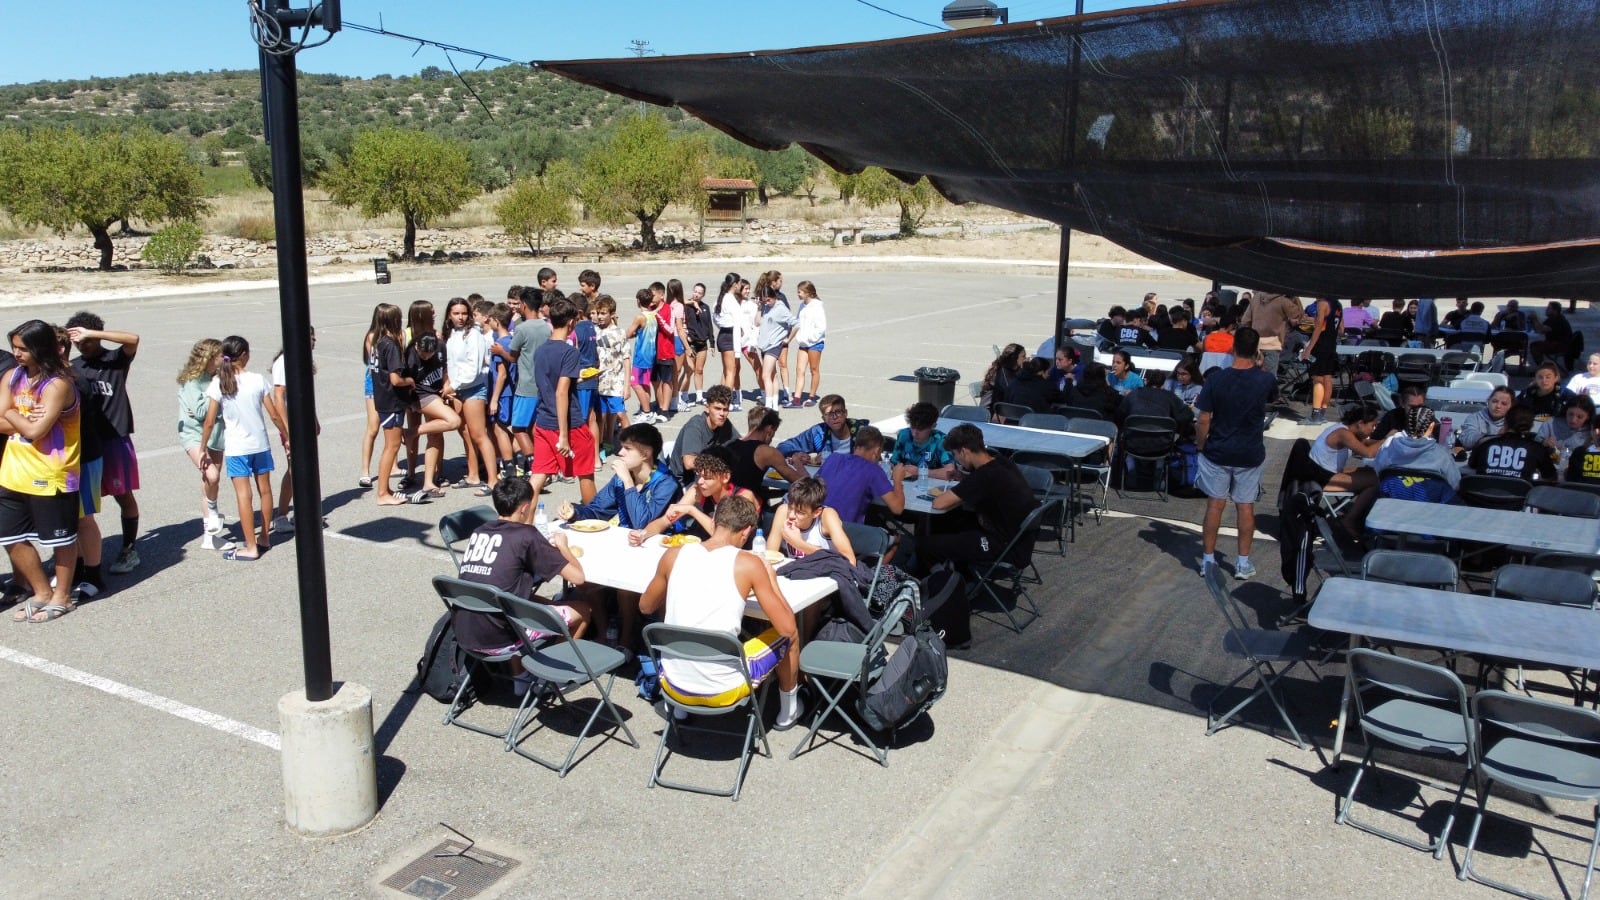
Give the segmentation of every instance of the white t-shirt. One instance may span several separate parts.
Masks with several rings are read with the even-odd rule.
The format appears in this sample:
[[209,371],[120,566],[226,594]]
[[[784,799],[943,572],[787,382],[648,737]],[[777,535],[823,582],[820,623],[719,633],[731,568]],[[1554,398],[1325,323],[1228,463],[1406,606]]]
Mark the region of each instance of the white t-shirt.
[[1590,396],[1592,398],[1600,399],[1600,376],[1591,375],[1584,371],[1573,375],[1567,385],[1567,389],[1577,394]]
[[275,387],[278,386],[287,386],[286,375],[286,356],[280,353],[274,360],[271,367],[271,385]]
[[224,425],[224,452],[226,456],[246,456],[270,450],[268,422],[264,404],[271,391],[266,378],[259,374],[247,371],[239,373],[237,380],[237,393],[230,398],[221,395],[220,379],[213,379],[207,388],[206,397],[219,402],[221,415]]
[[494,340],[473,326],[467,329],[453,331],[445,345],[448,376],[452,385],[459,389],[478,380],[486,365],[489,345]]

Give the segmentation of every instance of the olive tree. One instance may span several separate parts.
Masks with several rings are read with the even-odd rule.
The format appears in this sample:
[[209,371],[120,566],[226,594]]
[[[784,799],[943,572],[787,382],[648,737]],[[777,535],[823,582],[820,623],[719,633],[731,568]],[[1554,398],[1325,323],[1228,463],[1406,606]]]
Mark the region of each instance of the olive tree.
[[594,147],[583,159],[577,192],[584,203],[603,221],[619,223],[634,219],[639,222],[641,244],[647,251],[659,248],[654,225],[666,207],[674,203],[694,205],[704,200],[700,185],[710,166],[710,152],[704,140],[671,134],[665,120],[656,114],[626,118],[611,136]]
[[[870,167],[855,176],[849,176],[851,197],[871,209],[894,202],[899,208],[899,235],[912,236],[930,209],[942,202],[942,198],[924,176],[912,184],[907,184],[882,168]],[[841,195],[845,191],[841,184]]]
[[541,252],[544,236],[549,232],[572,227],[576,220],[573,204],[573,172],[564,161],[557,161],[549,166],[543,176],[526,175],[515,181],[496,206],[497,219],[507,234],[517,238],[535,253]]
[[336,204],[357,208],[364,217],[372,218],[391,213],[399,213],[404,219],[403,259],[414,259],[416,226],[457,211],[480,192],[472,177],[472,166],[466,147],[458,142],[415,131],[388,128],[357,134],[347,161],[332,166],[320,181]]
[[144,129],[99,132],[91,136],[73,129],[45,127],[0,132],[0,204],[19,225],[45,226],[62,235],[80,225],[88,229],[100,254],[99,269],[110,270],[114,249],[108,229],[120,220],[138,219],[147,222],[192,221],[206,210],[201,172],[182,141]]

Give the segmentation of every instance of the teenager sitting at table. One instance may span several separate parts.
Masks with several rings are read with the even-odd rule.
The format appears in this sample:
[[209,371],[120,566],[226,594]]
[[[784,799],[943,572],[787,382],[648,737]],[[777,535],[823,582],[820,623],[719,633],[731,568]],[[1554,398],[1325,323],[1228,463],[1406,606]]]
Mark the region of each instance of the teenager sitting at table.
[[1450,325],[1448,315],[1446,325],[1454,332],[1445,334],[1444,339],[1446,347],[1452,347],[1462,344],[1476,345],[1480,346],[1488,341],[1491,328],[1489,321],[1483,317],[1484,307],[1483,302],[1473,302],[1467,309],[1466,314],[1456,321],[1454,325]]
[[1098,363],[1090,363],[1085,366],[1083,375],[1068,396],[1067,403],[1073,405],[1097,411],[1107,420],[1112,418],[1121,401],[1121,395],[1110,386],[1106,367]]
[[1179,362],[1173,373],[1173,377],[1165,381],[1165,388],[1174,394],[1187,406],[1192,408],[1204,385],[1204,377],[1197,361],[1191,356]]
[[[745,613],[747,597],[753,594],[772,627],[743,643],[751,684],[757,685],[775,673],[780,687],[780,709],[775,728],[782,731],[798,722],[804,709],[799,697],[799,634],[794,612],[779,590],[774,570],[763,559],[741,550],[757,526],[758,510],[754,500],[735,496],[717,509],[710,538],[703,543],[671,548],[662,556],[652,581],[640,599],[640,610],[648,615],[663,611],[663,620],[670,625],[719,631],[737,639]],[[678,703],[691,706],[724,707],[747,695],[749,687],[742,672],[727,665],[662,656],[661,688]]]
[[1126,309],[1118,304],[1108,309],[1107,318],[1101,321],[1096,331],[1102,349],[1111,350],[1124,345],[1137,345],[1141,343],[1142,332],[1137,326],[1129,323],[1127,319],[1128,314]]
[[1134,389],[1121,399],[1116,421],[1123,424],[1130,416],[1151,416],[1173,419],[1180,435],[1187,437],[1193,434],[1194,411],[1174,393],[1165,388],[1167,374],[1158,370],[1151,370],[1144,385]]
[[1117,350],[1113,355],[1111,369],[1107,377],[1108,385],[1116,392],[1121,395],[1125,395],[1135,389],[1144,386],[1144,379],[1133,367],[1131,354],[1125,350]]
[[822,421],[780,444],[777,449],[790,460],[791,466],[798,467],[806,465],[810,460],[802,458],[811,455],[846,452],[851,451],[855,436],[859,429],[868,424],[866,419],[850,419],[844,398],[837,394],[823,396],[817,405]]
[[1437,420],[1432,409],[1425,406],[1407,407],[1404,429],[1385,443],[1374,458],[1373,468],[1376,472],[1376,484],[1357,495],[1341,522],[1354,533],[1359,533],[1373,504],[1381,497],[1439,503],[1454,503],[1460,480],[1460,470],[1450,453],[1435,438]]
[[1543,363],[1536,369],[1531,382],[1517,398],[1518,402],[1525,404],[1532,408],[1536,417],[1543,416],[1553,417],[1561,414],[1568,401],[1575,395],[1561,386],[1561,374],[1559,368],[1553,363]]
[[[1455,433],[1456,442],[1466,450],[1471,451],[1486,439],[1502,434],[1506,428],[1506,416],[1514,406],[1515,396],[1509,388],[1501,386],[1492,390],[1483,408],[1475,411],[1458,422]],[[1529,410],[1530,422],[1533,413]]]
[[730,443],[736,438],[736,432],[728,417],[734,397],[733,389],[715,384],[706,390],[704,396],[704,413],[691,418],[679,432],[667,461],[674,475],[686,486],[694,482],[698,455],[709,447]]
[[1076,348],[1068,344],[1064,343],[1054,351],[1053,368],[1048,372],[1046,378],[1055,389],[1065,395],[1081,375],[1084,365]]
[[1403,334],[1407,339],[1411,339],[1415,326],[1415,309],[1407,304],[1403,298],[1396,298],[1392,300],[1390,310],[1382,315],[1379,321],[1379,328]]
[[604,520],[617,517],[619,526],[625,529],[643,528],[664,513],[681,494],[681,487],[665,463],[659,461],[663,440],[658,429],[648,424],[636,424],[620,432],[618,451],[609,458],[609,465],[614,474],[589,503],[576,506],[565,500],[558,509],[558,517],[565,521]]
[[1021,405],[1035,412],[1048,412],[1050,407],[1063,401],[1064,394],[1055,388],[1047,377],[1051,364],[1049,360],[1035,357],[1025,361],[1015,379],[1008,384],[1003,395],[995,399],[1008,403]]
[[1504,417],[1502,433],[1480,440],[1473,448],[1468,461],[1469,469],[1478,474],[1520,478],[1532,482],[1537,477],[1540,481],[1553,482],[1558,477],[1550,449],[1533,437],[1534,414],[1531,408],[1519,404],[1509,408]]
[[1593,401],[1585,396],[1575,396],[1567,401],[1561,415],[1551,417],[1538,425],[1533,436],[1558,457],[1587,447],[1594,426],[1595,408]]
[[[933,509],[952,511],[929,522],[933,532],[919,541],[917,556],[924,565],[931,562],[982,563],[996,561],[1018,534],[1025,519],[1038,506],[1031,489],[1015,463],[990,451],[976,425],[964,424],[951,429],[945,443],[966,475],[932,500]],[[965,591],[959,591],[933,614],[932,624],[943,631],[949,648],[957,650],[970,646],[970,600]],[[1024,539],[1013,553],[1012,561],[1023,565],[1032,555],[1032,541]],[[952,512],[957,506],[965,506],[972,514],[964,515]]]
[[1344,322],[1346,333],[1356,335],[1358,343],[1361,335],[1375,326],[1376,320],[1370,310],[1370,298],[1356,298],[1351,300],[1350,307],[1345,311]]
[[711,535],[716,506],[730,496],[744,496],[760,504],[754,492],[732,484],[732,456],[725,446],[709,447],[699,455],[695,469],[696,481],[684,492],[679,500],[668,507],[663,514],[641,528],[630,532],[629,543],[637,547],[650,537],[668,531],[693,534],[703,538]]
[[[1373,436],[1376,440],[1383,441],[1396,434],[1403,432],[1408,413],[1411,408],[1426,406],[1426,388],[1416,383],[1407,383],[1401,386],[1399,405],[1385,413],[1374,430]],[[1381,384],[1374,386],[1379,390],[1384,390]]]
[[1568,368],[1572,368],[1581,345],[1581,339],[1575,335],[1571,322],[1565,317],[1560,301],[1552,301],[1547,304],[1544,321],[1534,323],[1533,328],[1541,337],[1528,348],[1533,359],[1550,358],[1561,362]]
[[792,483],[805,474],[805,468],[792,468],[780,451],[771,444],[781,423],[781,415],[774,409],[758,406],[750,410],[747,416],[748,430],[744,437],[726,446],[731,459],[731,480],[735,487],[750,490],[763,501],[769,497],[769,489],[765,486],[766,475],[769,470],[775,471],[787,482]]
[[953,459],[944,446],[944,433],[936,428],[939,410],[931,403],[921,402],[912,405],[904,411],[908,426],[898,432],[889,458],[892,465],[911,467],[913,474],[919,465],[926,464],[932,477],[948,478],[954,469]]
[[[585,584],[584,568],[567,545],[566,536],[556,531],[548,539],[529,523],[534,494],[528,479],[521,477],[503,477],[490,492],[498,518],[474,530],[461,557],[459,575],[463,580],[489,585],[516,596],[548,603],[567,623],[574,638],[582,637],[593,614],[588,603],[571,591],[557,603],[533,596],[536,588],[556,576],[577,587]],[[456,641],[462,646],[486,655],[509,653],[519,646],[518,638],[505,616],[453,609],[452,620]],[[529,633],[528,639],[543,637],[542,633]],[[514,670],[520,672],[520,661],[513,661]],[[526,691],[526,686],[519,682],[519,691]]]
[[1372,436],[1380,417],[1377,407],[1367,404],[1356,404],[1346,409],[1338,422],[1328,425],[1311,444],[1310,459],[1313,465],[1309,473],[1325,491],[1359,493],[1375,485],[1377,480],[1375,471],[1369,467],[1349,467],[1353,458],[1373,459],[1382,445]]
[[1566,389],[1576,394],[1588,396],[1592,398],[1600,397],[1600,351],[1587,355],[1586,371],[1574,373],[1566,385]]
[[844,522],[863,523],[868,506],[880,499],[892,514],[899,515],[904,511],[904,482],[909,468],[911,478],[915,478],[916,467],[892,466],[891,475],[886,475],[879,463],[883,441],[881,432],[870,424],[857,431],[853,452],[835,453],[824,462],[815,476],[827,486],[827,505],[833,508]]
[[1457,296],[1454,301],[1454,308],[1443,316],[1441,323],[1441,328],[1453,330],[1459,330],[1462,322],[1470,313],[1469,298],[1462,296]]
[[1494,317],[1491,323],[1491,330],[1497,331],[1526,332],[1529,326],[1527,314],[1520,309],[1519,301],[1511,298],[1505,305]]
[[1564,475],[1564,481],[1568,483],[1594,485],[1600,485],[1600,448],[1592,431],[1590,441],[1582,448],[1572,453]]
[[1005,392],[1020,370],[1026,351],[1020,344],[1012,343],[1007,345],[990,365],[982,379],[979,400],[979,405],[987,410],[991,410],[994,402],[1003,401]]
[[1156,341],[1156,349],[1175,350],[1187,353],[1194,351],[1199,344],[1200,339],[1191,321],[1189,311],[1181,305],[1172,308],[1169,312],[1170,324],[1157,330]]
[[783,503],[779,505],[773,519],[773,536],[767,547],[791,558],[801,558],[822,550],[833,550],[846,559],[852,566],[856,564],[856,557],[839,514],[827,504],[827,487],[820,478],[804,477],[792,484]]

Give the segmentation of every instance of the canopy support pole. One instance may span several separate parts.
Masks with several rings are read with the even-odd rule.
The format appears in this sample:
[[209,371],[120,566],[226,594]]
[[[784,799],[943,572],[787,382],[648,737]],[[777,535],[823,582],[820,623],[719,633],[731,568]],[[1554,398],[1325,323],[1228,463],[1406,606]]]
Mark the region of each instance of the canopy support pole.
[[1056,293],[1054,328],[1055,341],[1052,351],[1057,353],[1066,343],[1066,307],[1069,273],[1071,237],[1071,226],[1064,223],[1061,227],[1061,238]]

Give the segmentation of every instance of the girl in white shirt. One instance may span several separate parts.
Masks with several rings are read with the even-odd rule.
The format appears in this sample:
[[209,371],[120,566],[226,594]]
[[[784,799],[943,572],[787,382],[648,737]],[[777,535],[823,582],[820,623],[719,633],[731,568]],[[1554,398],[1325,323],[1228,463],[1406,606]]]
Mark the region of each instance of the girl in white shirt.
[[[763,381],[758,338],[761,316],[760,304],[753,295],[749,281],[741,280],[736,289],[740,301],[739,340],[740,352],[751,367],[759,389],[765,392],[765,386]],[[738,410],[740,397],[736,390],[734,408]]]
[[740,341],[740,321],[742,316],[737,288],[741,281],[739,274],[730,272],[724,279],[713,309],[713,321],[716,328],[715,344],[722,361],[722,385],[733,390],[736,404],[739,397],[740,375],[738,359],[742,352]]
[[[267,428],[268,417],[285,436],[288,430],[271,398],[271,388],[265,376],[247,371],[250,344],[236,334],[223,340],[218,375],[207,388],[208,408],[202,430],[201,446],[207,445],[220,417],[223,422],[224,465],[235,489],[245,549],[225,551],[224,558],[231,561],[253,561],[270,546],[270,519],[272,512],[272,492],[270,475],[274,468]],[[254,526],[257,520],[251,490],[252,480],[262,501],[259,534]],[[284,438],[285,451],[289,451],[288,438]]]
[[1587,396],[1596,399],[1600,399],[1600,351],[1588,355],[1586,372],[1575,373],[1568,382],[1567,389],[1577,394]]
[[[447,304],[444,333],[445,339],[446,372],[463,422],[460,431],[466,455],[466,476],[460,487],[479,488],[478,496],[487,496],[498,479],[495,448],[488,430],[487,410],[490,385],[487,375],[490,348],[495,339],[483,331],[475,320],[473,309],[466,299],[457,297]],[[478,479],[480,461],[487,474],[488,486],[484,487]]]
[[827,330],[826,315],[821,301],[812,282],[802,281],[797,284],[797,294],[802,302],[794,339],[796,345],[801,352],[797,354],[796,369],[794,384],[797,391],[801,388],[803,373],[808,366],[810,373],[810,388],[793,399],[790,407],[811,406],[816,405],[820,383],[820,362]]

